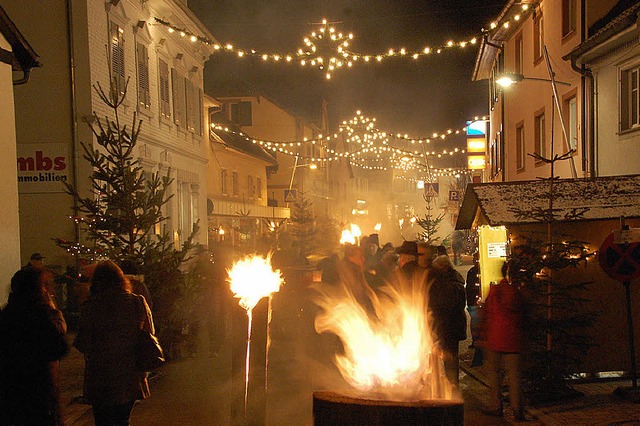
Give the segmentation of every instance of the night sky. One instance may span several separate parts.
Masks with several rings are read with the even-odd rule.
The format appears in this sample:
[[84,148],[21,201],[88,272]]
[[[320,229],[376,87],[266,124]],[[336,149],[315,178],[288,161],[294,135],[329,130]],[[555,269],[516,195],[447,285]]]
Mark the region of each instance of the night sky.
[[[258,58],[241,58],[229,53],[218,53],[209,60],[205,69],[206,93],[215,96],[262,93],[297,115],[301,115],[319,124],[322,98],[328,102],[331,131],[335,131],[340,121],[352,118],[358,109],[368,116],[377,118],[379,129],[394,133],[408,133],[413,137],[423,137],[452,128],[462,128],[467,120],[487,113],[487,83],[470,81],[478,49],[475,45],[464,49],[454,48],[416,61],[410,58],[387,59],[380,63],[360,63],[352,68],[337,70],[329,81],[323,72],[313,67],[296,64],[265,62]],[[441,46],[449,40],[460,41],[479,35],[498,14],[505,1],[487,0],[464,1],[342,0],[189,0],[188,5],[220,43],[230,43],[245,50],[254,49],[261,52],[292,53],[304,46],[302,39],[321,26],[322,19],[326,18],[339,31],[355,35],[349,48],[361,53],[385,53],[389,48],[421,51],[424,46]]]

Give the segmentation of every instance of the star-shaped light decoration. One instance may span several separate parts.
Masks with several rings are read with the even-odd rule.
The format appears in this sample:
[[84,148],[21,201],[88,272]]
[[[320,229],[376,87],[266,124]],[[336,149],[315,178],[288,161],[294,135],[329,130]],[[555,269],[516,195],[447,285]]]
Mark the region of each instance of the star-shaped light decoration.
[[330,79],[333,72],[338,68],[345,66],[351,67],[357,57],[355,54],[351,57],[347,49],[351,40],[353,39],[353,33],[345,34],[336,31],[334,27],[330,26],[327,20],[323,18],[322,25],[317,31],[314,31],[303,39],[305,47],[298,49],[297,54],[300,60],[301,65],[305,65],[309,64],[317,67],[325,72],[326,79]]

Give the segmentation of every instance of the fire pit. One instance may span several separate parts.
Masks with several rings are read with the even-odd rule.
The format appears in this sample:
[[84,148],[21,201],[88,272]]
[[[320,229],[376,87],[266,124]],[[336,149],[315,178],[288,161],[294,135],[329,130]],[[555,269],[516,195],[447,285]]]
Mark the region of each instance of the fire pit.
[[430,318],[427,314],[427,294],[422,279],[412,282],[401,282],[378,289],[376,294],[356,278],[355,282],[340,282],[336,285],[318,288],[318,296],[314,301],[322,308],[314,321],[317,333],[332,333],[340,338],[343,347],[334,355],[334,362],[346,383],[353,389],[343,391],[341,387],[315,392],[313,396],[314,425],[460,425],[464,423],[463,404],[460,391],[447,380],[444,371],[444,359],[431,330]]
[[318,391],[313,393],[313,414],[315,426],[356,425],[391,425],[395,426],[410,425],[464,425],[463,401],[450,400],[395,401],[377,400],[351,397],[328,391]]

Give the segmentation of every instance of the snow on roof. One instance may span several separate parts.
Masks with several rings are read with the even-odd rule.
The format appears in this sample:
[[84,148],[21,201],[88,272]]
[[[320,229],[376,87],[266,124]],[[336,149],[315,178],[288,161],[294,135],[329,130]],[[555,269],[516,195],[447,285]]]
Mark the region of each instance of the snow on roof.
[[[468,184],[462,205],[456,225],[456,229],[468,229],[473,226],[479,209],[483,216],[479,221],[493,226],[502,225],[546,222],[548,218],[550,181],[546,180]],[[615,176],[590,179],[557,179],[553,181],[554,191],[553,208],[554,220],[561,221],[615,219],[621,216],[629,218],[640,217],[640,174],[629,176]]]

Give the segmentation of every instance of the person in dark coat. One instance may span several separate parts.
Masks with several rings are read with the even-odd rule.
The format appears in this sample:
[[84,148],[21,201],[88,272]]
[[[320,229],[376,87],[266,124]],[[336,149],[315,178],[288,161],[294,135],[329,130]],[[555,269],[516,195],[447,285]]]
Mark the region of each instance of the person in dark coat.
[[131,412],[136,400],[146,399],[149,395],[147,373],[139,371],[135,365],[135,347],[138,328],[143,328],[153,334],[154,327],[150,310],[143,296],[132,293],[130,284],[121,269],[110,260],[97,263],[91,279],[90,298],[82,305],[75,345],[85,356],[84,396],[92,406],[96,426],[107,425],[128,425]]
[[417,257],[418,259],[418,246],[416,241],[404,241],[401,245],[395,249],[396,253],[399,254],[398,266],[399,266],[398,272],[400,277],[407,282],[410,283],[417,279],[416,275],[421,274],[420,281],[422,278],[423,270],[419,267]]
[[458,230],[454,230],[452,234],[451,241],[451,245],[453,253],[453,261],[454,265],[462,265],[462,253],[464,249],[464,235],[462,231]]
[[30,425],[55,426],[63,424],[60,407],[59,390],[59,361],[69,350],[65,339],[66,323],[61,312],[55,308],[46,290],[42,269],[29,268],[16,272],[11,281],[11,291],[7,305],[0,314],[0,425]]
[[445,374],[452,385],[459,386],[459,342],[466,339],[466,330],[467,326],[465,310],[465,302],[464,281],[455,269],[449,257],[443,255],[435,257],[430,274],[430,285],[428,293],[428,309],[431,322],[431,329],[436,343],[442,354],[444,364]]
[[379,238],[378,234],[373,233],[368,236],[367,245],[365,249],[365,270],[371,270],[375,269],[380,262],[382,257],[382,252],[379,243]]
[[320,271],[321,269],[321,281],[325,283],[332,284],[337,284],[339,280],[337,268],[338,266],[339,256],[335,253],[319,261],[317,266]]
[[503,278],[498,284],[491,286],[484,305],[485,312],[484,339],[482,343],[489,366],[490,404],[489,410],[485,410],[485,414],[501,417],[503,413],[500,371],[503,365],[507,376],[510,403],[517,421],[524,420],[523,407],[521,399],[521,373],[520,369],[521,353],[524,348],[524,319],[525,303],[518,287],[511,281],[510,264],[505,262],[502,269]]
[[376,266],[369,282],[373,289],[376,290],[388,284],[393,283],[398,266],[399,254],[395,253],[395,251],[389,251],[384,253],[380,261]]
[[467,310],[470,316],[470,328],[472,339],[471,348],[474,348],[474,356],[471,363],[471,367],[481,365],[483,361],[483,355],[481,347],[476,347],[476,343],[480,336],[480,308],[479,303],[480,297],[479,266],[478,251],[473,256],[474,265],[468,270],[466,279],[465,292],[466,296]]

